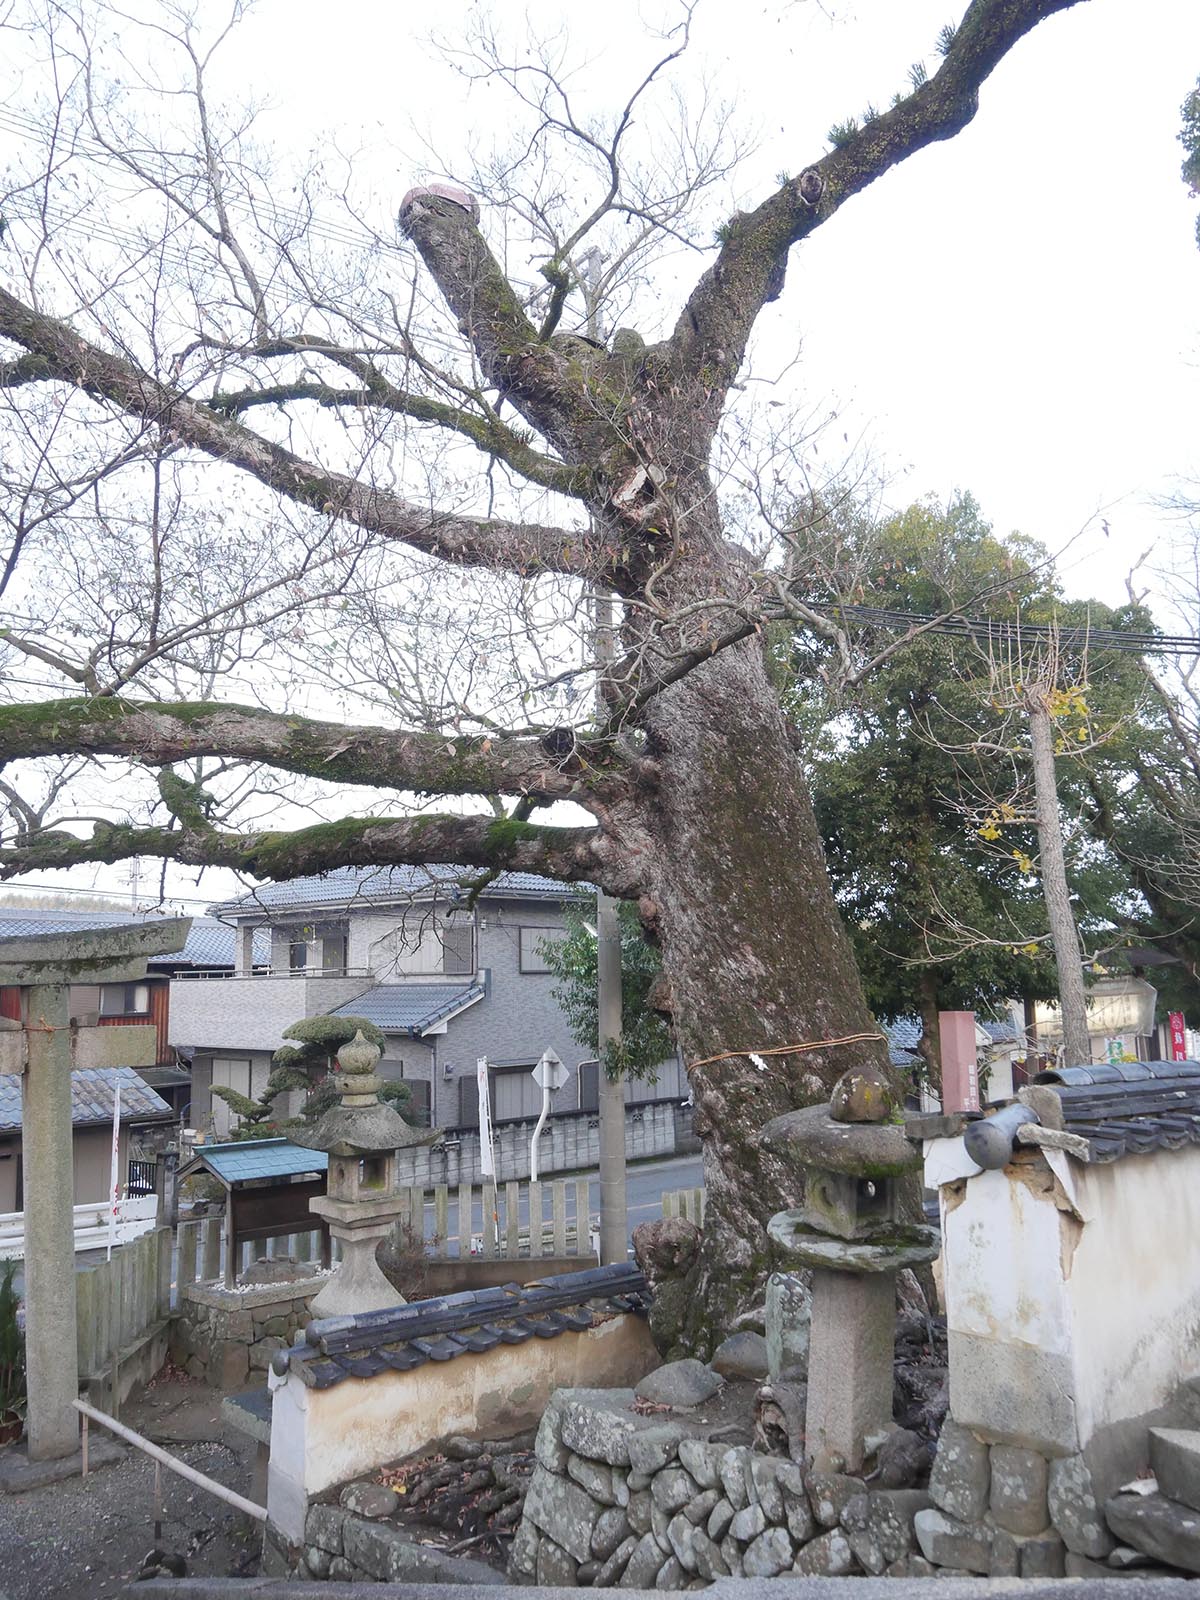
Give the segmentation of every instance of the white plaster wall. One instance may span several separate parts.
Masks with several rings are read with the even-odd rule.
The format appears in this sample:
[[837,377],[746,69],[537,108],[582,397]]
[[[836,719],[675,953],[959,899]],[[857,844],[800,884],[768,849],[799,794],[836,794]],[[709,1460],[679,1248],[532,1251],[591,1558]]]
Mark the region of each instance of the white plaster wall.
[[1069,1163],[1081,1212],[1088,1218],[1079,1235],[1068,1280],[1076,1364],[1076,1400],[1082,1444],[1107,1423],[1141,1415],[1164,1404],[1183,1378],[1200,1373],[1200,1150],[1190,1146],[1177,1151],[1130,1157],[1098,1167]]
[[369,1379],[348,1379],[326,1390],[307,1389],[296,1373],[292,1372],[274,1393],[268,1489],[269,1520],[290,1543],[301,1543],[307,1501],[334,1485],[343,1483],[455,1433],[501,1437],[529,1426],[539,1418],[551,1394],[559,1387],[622,1387],[632,1385],[659,1362],[643,1318],[620,1314],[582,1333],[567,1332],[548,1340],[535,1339],[440,1363],[430,1362],[408,1373],[386,1372]]
[[1183,1378],[1200,1373],[1200,1149],[1189,1147],[1090,1167],[1056,1151],[941,1187],[944,1283],[950,1348],[950,1409],[956,1420],[992,1439],[1031,1444],[1055,1455],[1082,1450],[1107,1426],[1143,1416],[1166,1403]]
[[967,1181],[962,1201],[955,1205],[948,1190],[942,1189],[943,1246],[948,1328],[991,1340],[1024,1344],[1061,1353],[1070,1350],[1073,1332],[1070,1306],[1062,1273],[1059,1212],[1025,1182],[1012,1180],[1008,1170],[982,1172]]

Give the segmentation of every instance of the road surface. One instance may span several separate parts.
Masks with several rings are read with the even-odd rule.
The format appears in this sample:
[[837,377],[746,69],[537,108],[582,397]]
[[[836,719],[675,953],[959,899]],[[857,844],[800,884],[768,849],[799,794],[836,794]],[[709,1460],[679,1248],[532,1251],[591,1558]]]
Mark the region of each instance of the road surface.
[[[662,1215],[662,1196],[664,1192],[697,1187],[703,1183],[701,1156],[695,1155],[631,1164],[627,1169],[627,1204],[629,1231],[642,1222],[653,1220]],[[549,1175],[543,1181],[543,1205],[547,1226],[550,1218],[549,1190],[554,1182],[565,1181],[567,1186],[567,1221],[572,1228],[575,1220],[575,1181],[586,1177],[589,1181],[589,1208],[594,1223],[598,1218],[600,1201],[598,1172]],[[448,1238],[450,1253],[454,1254],[459,1234],[457,1191],[454,1187],[450,1191]],[[528,1189],[526,1180],[521,1180],[520,1217],[523,1232],[528,1229]],[[471,1223],[473,1234],[482,1233],[482,1194],[474,1202]],[[425,1236],[432,1239],[435,1229],[433,1205],[428,1203],[425,1212]],[[503,1233],[505,1221],[502,1183],[500,1203],[500,1226]]]

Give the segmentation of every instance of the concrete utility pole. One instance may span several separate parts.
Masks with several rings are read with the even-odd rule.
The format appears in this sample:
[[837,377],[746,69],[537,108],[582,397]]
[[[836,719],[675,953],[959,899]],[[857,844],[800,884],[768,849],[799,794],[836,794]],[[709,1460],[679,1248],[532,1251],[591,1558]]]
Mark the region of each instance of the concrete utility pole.
[[[628,1256],[624,1078],[611,1079],[606,1069],[606,1046],[620,1043],[622,1032],[622,979],[618,902],[598,889],[597,896],[598,1107],[600,1142],[599,1167],[600,1205],[600,1260],[602,1265],[626,1261]],[[602,674],[604,665],[614,657],[614,607],[611,593],[598,587],[593,592],[594,614],[594,651],[598,666],[597,715],[602,722],[607,711]],[[588,336],[602,338],[597,300],[603,261],[597,246],[587,250],[579,275],[585,303]]]
[[49,1459],[72,1453],[78,1447],[79,1419],[72,1404],[78,1393],[73,1217],[73,1142],[69,987],[60,981],[30,986],[22,992],[22,1019],[26,1030],[27,1060],[22,1089],[22,1157],[24,1173],[26,1349],[28,1398],[28,1448],[31,1459]]
[[28,1397],[28,1450],[31,1460],[55,1459],[73,1454],[79,1446],[79,1419],[72,1404],[79,1393],[73,1215],[74,1204],[70,1002],[70,983],[126,982],[145,978],[148,955],[181,951],[191,926],[190,917],[130,925],[108,930],[0,939],[0,986],[20,988],[24,1049],[11,1062],[22,1074],[22,1144],[24,1175],[26,1353]]
[[[607,1046],[620,1044],[622,1033],[622,970],[618,902],[598,889],[597,900],[598,1108],[599,1117],[600,1259],[602,1266],[628,1260],[628,1236],[624,1076],[611,1077],[606,1068]],[[608,592],[594,591],[595,645],[597,660],[602,664],[613,658],[613,600]],[[605,710],[603,694],[598,691],[598,709]]]

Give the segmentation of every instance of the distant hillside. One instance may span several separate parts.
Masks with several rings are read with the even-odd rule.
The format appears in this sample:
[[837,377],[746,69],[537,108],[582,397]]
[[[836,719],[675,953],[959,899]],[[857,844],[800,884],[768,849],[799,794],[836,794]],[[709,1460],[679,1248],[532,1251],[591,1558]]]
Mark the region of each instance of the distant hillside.
[[82,912],[99,912],[128,911],[130,907],[128,899],[122,896],[94,895],[32,890],[8,891],[0,889],[0,910],[47,909]]

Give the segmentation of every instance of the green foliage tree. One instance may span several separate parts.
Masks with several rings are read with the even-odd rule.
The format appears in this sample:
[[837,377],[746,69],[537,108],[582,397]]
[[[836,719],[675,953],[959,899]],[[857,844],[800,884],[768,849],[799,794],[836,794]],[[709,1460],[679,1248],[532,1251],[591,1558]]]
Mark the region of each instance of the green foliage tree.
[[[635,1078],[649,1076],[657,1065],[674,1054],[676,1046],[670,1024],[649,1005],[650,990],[662,971],[660,954],[644,935],[636,906],[625,901],[618,910],[621,941],[622,994],[622,1036],[619,1044],[610,1044],[605,1055],[606,1069],[611,1076],[622,1074]],[[575,1038],[586,1048],[599,1054],[597,967],[597,946],[594,901],[580,897],[566,906],[566,937],[542,940],[541,952],[556,980],[552,993],[566,1015]]]
[[[831,708],[821,679],[822,651],[809,634],[796,649],[787,641],[791,704],[809,734],[817,815],[831,873],[872,1009],[881,1017],[916,1013],[923,1021],[922,1056],[935,1082],[939,1071],[938,1011],[946,1009],[990,1010],[1009,998],[1048,999],[1057,993],[1057,973],[1049,952],[1032,810],[1026,795],[1029,750],[1016,739],[1002,753],[994,655],[968,640],[929,632],[909,641]],[[1120,624],[1121,614],[1062,601],[1045,548],[1020,536],[998,539],[970,495],[959,495],[943,507],[924,501],[876,526],[856,513],[842,515],[842,560],[860,604],[921,616],[962,610],[1009,621]],[[1079,811],[1089,773],[1122,765],[1125,740],[1098,736],[1117,728],[1139,698],[1136,657],[1105,663],[1101,687],[1062,696],[1061,783],[1068,808]],[[1086,945],[1111,943],[1133,900],[1128,873],[1080,827],[1071,856],[1075,908]],[[886,639],[870,630],[857,642],[865,660],[885,649]],[[1067,675],[1078,675],[1084,664],[1067,659]],[[1075,735],[1086,728],[1086,752]]]
[[[1200,194],[1200,78],[1196,86],[1189,94],[1181,107],[1182,128],[1179,137],[1185,151],[1185,157],[1181,168],[1182,176],[1193,195]],[[1200,246],[1200,217],[1196,224],[1197,242]]]

